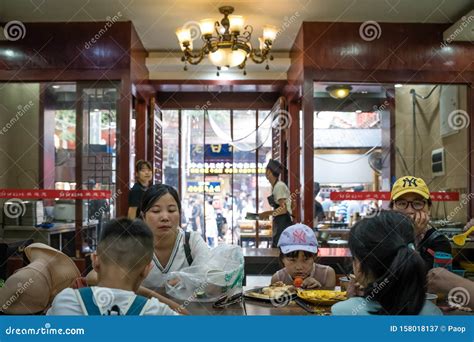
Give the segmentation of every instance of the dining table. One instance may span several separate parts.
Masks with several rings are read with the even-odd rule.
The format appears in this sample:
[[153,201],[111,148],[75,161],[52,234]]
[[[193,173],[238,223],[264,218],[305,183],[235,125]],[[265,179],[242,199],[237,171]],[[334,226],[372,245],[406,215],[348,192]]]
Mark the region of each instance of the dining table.
[[[202,315],[219,316],[223,315],[228,316],[240,316],[244,315],[253,316],[265,316],[288,315],[308,315],[310,313],[297,304],[295,301],[291,301],[280,306],[276,306],[268,301],[247,298],[243,295],[240,301],[222,308],[217,308],[213,306],[213,302],[193,301],[182,300],[169,296],[166,292],[164,288],[155,288],[154,291],[180,304],[189,311],[190,315],[204,316]],[[251,287],[243,287],[244,292],[253,288]]]
[[[330,306],[312,305],[298,298],[279,304],[274,304],[268,301],[248,298],[242,295],[242,300],[222,308],[217,308],[213,306],[213,302],[191,301],[177,299],[168,295],[164,288],[156,288],[154,291],[180,304],[189,311],[190,315],[203,316],[296,316],[309,315],[326,316],[331,314]],[[447,309],[447,304],[443,301],[438,304],[444,315],[474,315],[474,312],[469,312],[458,310]],[[243,292],[253,289],[253,287],[245,286]]]

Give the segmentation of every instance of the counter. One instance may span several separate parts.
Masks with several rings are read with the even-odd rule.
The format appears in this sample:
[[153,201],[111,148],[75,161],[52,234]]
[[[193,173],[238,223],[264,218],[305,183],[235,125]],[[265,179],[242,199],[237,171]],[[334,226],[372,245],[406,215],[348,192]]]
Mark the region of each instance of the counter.
[[[3,226],[3,242],[14,242],[20,240],[32,239],[36,242],[44,243],[62,251],[69,256],[75,256],[75,240],[76,230],[75,223],[56,222],[52,228],[39,228],[32,226]],[[81,229],[83,241],[97,241],[97,221],[90,221],[88,222],[83,222]]]

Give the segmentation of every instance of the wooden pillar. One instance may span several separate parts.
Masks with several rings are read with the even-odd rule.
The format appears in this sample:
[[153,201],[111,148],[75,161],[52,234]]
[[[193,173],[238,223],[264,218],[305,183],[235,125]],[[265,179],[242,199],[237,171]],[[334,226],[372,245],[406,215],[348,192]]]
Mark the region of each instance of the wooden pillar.
[[314,196],[314,116],[313,81],[312,77],[308,77],[305,72],[305,77],[303,87],[302,116],[303,138],[303,142],[302,146],[303,150],[302,166],[303,172],[302,186],[303,192],[303,223],[311,227],[313,226]]
[[146,101],[142,100],[137,100],[136,107],[136,132],[135,136],[136,152],[136,161],[141,159],[146,160],[147,158],[147,139],[148,125],[147,106]]
[[[87,133],[89,122],[89,115],[84,115],[84,108],[83,85],[79,84],[78,83],[76,93],[76,148],[75,161],[76,165],[75,170],[76,186],[76,190],[82,190],[83,176],[82,171],[83,167],[84,145],[87,144],[87,139],[84,139],[84,133]],[[81,257],[82,249],[83,202],[82,198],[75,201],[75,257],[77,258]]]
[[[387,98],[381,106],[379,106],[378,110],[380,114],[381,127],[382,131],[382,156],[383,160],[382,171],[382,187],[375,190],[391,191],[392,179],[395,175],[395,165],[396,155],[395,146],[396,142],[395,125],[395,96],[387,97]],[[387,92],[394,94],[394,88]]]
[[[474,146],[474,85],[472,82],[467,88],[467,111],[469,115],[470,119],[469,132],[468,142],[469,164],[468,181],[469,193],[472,194],[474,193],[474,178],[473,174],[474,170],[474,158],[473,154]],[[467,220],[474,218],[474,200],[472,199],[468,202],[470,203],[469,207]]]
[[301,151],[300,140],[300,131],[299,112],[301,107],[301,103],[294,99],[288,101],[288,109],[292,121],[288,130],[289,136],[288,143],[288,180],[293,202],[295,204],[293,214],[295,221],[300,223],[301,219],[301,199],[300,168],[300,155]]
[[128,211],[128,200],[130,171],[130,143],[131,133],[130,124],[132,117],[132,105],[131,88],[131,84],[129,75],[123,75],[120,87],[120,98],[118,102],[118,114],[117,121],[118,131],[117,140],[118,144],[117,149],[117,190],[121,192],[117,199],[117,216],[126,216]]

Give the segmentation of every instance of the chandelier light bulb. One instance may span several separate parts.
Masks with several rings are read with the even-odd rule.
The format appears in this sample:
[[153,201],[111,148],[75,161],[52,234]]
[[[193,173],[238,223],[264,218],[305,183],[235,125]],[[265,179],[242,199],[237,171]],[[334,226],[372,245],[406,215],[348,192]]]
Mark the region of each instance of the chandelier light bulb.
[[191,32],[188,28],[182,27],[176,30],[176,34],[180,43],[180,45],[182,45],[187,42],[191,42]]
[[239,33],[243,31],[244,27],[244,17],[239,15],[229,15],[229,26],[230,32],[234,33]]
[[204,36],[208,35],[212,35],[214,32],[214,25],[215,21],[212,19],[204,19],[199,22],[201,34]]
[[263,36],[264,40],[268,40],[273,42],[276,38],[278,31],[276,27],[271,25],[265,25],[263,29]]

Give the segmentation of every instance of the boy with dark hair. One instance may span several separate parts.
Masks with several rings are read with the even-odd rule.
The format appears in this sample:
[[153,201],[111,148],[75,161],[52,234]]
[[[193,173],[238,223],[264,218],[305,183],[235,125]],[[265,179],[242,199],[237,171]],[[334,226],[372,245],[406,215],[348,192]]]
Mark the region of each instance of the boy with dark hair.
[[177,315],[166,305],[159,302],[156,298],[148,299],[136,294],[139,287],[150,271],[153,252],[153,235],[147,225],[141,220],[132,220],[124,218],[112,220],[104,226],[96,253],[92,255],[93,266],[98,276],[97,286],[87,287],[76,290],[68,288],[59,293],[54,300],[48,315]]
[[434,257],[436,252],[440,252],[452,254],[451,245],[448,238],[429,224],[432,203],[430,191],[427,185],[423,179],[412,176],[405,176],[398,179],[392,187],[391,196],[389,207],[393,210],[400,212],[410,217],[414,221],[415,244],[416,248],[425,262],[427,270],[433,268]]

